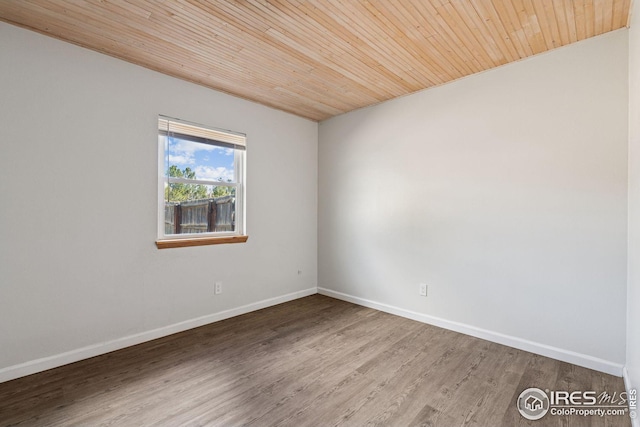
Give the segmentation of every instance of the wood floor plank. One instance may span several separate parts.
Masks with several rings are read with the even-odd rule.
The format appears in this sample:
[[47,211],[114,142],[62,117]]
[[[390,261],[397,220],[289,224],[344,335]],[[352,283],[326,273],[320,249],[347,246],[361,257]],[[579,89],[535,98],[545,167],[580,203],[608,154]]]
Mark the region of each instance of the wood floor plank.
[[314,295],[26,377],[0,384],[0,426],[297,426],[528,426],[630,426],[628,416],[587,417],[546,415],[543,423],[525,420],[516,409],[516,399],[529,386],[557,390],[593,390],[618,395],[625,390],[620,378],[319,295]]

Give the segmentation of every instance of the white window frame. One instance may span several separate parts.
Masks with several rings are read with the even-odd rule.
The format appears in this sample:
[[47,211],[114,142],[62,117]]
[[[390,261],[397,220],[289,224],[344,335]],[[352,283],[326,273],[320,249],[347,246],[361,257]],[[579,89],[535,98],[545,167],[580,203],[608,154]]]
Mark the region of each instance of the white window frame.
[[[246,236],[245,220],[246,216],[246,187],[245,183],[246,177],[246,134],[239,133],[165,116],[159,114],[158,121],[158,218],[157,234],[159,242],[175,240],[198,240],[216,238],[225,238],[237,236]],[[235,187],[235,230],[224,232],[188,233],[174,234],[165,234],[165,184],[176,183]],[[160,138],[162,126],[168,126],[167,131],[173,133],[172,127],[181,131],[175,133],[181,133],[212,141],[211,145],[233,147],[234,153],[234,183],[197,179],[192,179],[166,176],[167,138]],[[198,143],[207,143],[194,141]]]

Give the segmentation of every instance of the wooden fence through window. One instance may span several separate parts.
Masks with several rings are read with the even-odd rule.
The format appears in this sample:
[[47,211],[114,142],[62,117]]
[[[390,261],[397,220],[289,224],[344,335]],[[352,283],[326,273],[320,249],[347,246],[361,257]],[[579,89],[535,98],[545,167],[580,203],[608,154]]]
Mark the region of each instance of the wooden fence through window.
[[165,202],[165,234],[178,234],[235,231],[235,196],[224,196],[218,198],[189,201],[176,203],[170,202]]

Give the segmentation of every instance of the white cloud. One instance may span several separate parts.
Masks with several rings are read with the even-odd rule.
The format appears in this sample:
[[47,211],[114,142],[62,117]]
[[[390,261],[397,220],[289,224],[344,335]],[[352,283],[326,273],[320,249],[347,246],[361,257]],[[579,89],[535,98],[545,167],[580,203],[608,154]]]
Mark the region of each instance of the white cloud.
[[221,180],[225,182],[229,180],[233,181],[234,177],[233,170],[223,167],[197,166],[195,167],[196,177],[199,179],[216,181]]
[[[225,156],[234,155],[234,150],[230,148],[219,147],[211,145],[193,142],[184,140],[175,139],[170,143],[168,155],[169,163],[179,166],[191,166],[195,171],[198,179],[217,180],[221,179],[226,182],[229,179],[233,180],[233,162],[230,163],[231,169],[223,167],[214,167],[202,165],[197,165],[196,158],[198,152],[213,152],[219,149]],[[208,155],[197,156],[205,162],[209,162],[210,159]]]
[[187,165],[194,164],[195,160],[192,155],[191,157],[183,155],[174,155],[170,154],[169,157],[169,162],[170,164],[183,165]]
[[194,142],[185,140],[174,140],[175,142],[171,144],[171,148],[177,152],[188,154],[192,154],[198,151],[213,151],[217,149],[224,149],[222,148],[211,145],[199,143]]
[[206,144],[191,142],[193,141],[179,140],[173,140],[169,147],[169,155],[170,159],[176,159],[175,162],[181,164],[193,164],[195,155],[196,152],[200,151],[211,152],[217,150],[225,150],[225,155],[227,149]]

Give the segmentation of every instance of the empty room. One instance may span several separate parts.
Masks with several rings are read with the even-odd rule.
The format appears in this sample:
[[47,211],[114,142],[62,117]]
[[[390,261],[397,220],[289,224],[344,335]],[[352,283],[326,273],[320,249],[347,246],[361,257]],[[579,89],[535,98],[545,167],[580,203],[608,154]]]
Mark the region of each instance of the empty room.
[[631,0],[0,0],[0,426],[640,426],[637,391],[640,386],[640,5]]

